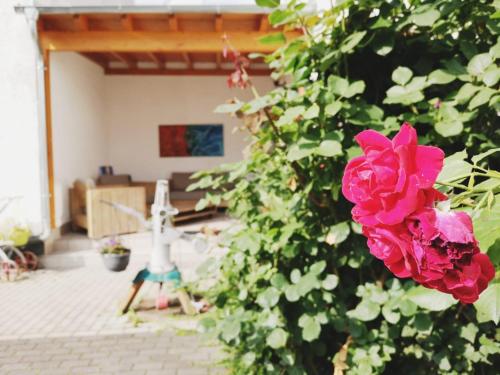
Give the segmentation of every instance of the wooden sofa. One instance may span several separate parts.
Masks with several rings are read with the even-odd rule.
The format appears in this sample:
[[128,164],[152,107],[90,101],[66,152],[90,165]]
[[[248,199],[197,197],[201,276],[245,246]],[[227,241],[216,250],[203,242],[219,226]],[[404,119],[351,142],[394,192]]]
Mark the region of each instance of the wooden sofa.
[[77,180],[70,191],[70,205],[72,224],[74,230],[79,228],[86,229],[89,237],[95,239],[101,238],[105,236],[116,235],[136,232],[142,229],[141,223],[135,218],[123,213],[104,202],[104,201],[122,204],[135,209],[146,215],[146,189],[142,186],[129,186],[111,185],[95,186],[91,183]]

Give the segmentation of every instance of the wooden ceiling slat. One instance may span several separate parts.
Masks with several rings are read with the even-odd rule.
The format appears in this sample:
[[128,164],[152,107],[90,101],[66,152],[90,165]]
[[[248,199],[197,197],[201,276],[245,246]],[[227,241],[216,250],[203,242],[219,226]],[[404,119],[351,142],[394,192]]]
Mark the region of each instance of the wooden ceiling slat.
[[184,52],[182,55],[184,62],[185,62],[188,69],[192,69],[193,68],[193,64],[191,59],[188,53]]

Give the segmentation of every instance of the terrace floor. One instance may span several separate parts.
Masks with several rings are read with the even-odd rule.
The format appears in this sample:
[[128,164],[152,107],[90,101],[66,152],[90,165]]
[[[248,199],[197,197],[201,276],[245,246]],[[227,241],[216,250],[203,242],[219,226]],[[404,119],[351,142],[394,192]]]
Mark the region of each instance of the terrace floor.
[[[14,282],[0,282],[0,374],[79,374],[217,374],[225,372],[219,363],[223,353],[212,342],[205,340],[195,333],[197,319],[172,315],[173,309],[121,315],[117,312],[128,293],[130,282],[147,261],[150,250],[150,236],[147,232],[124,236],[124,242],[132,248],[131,260],[127,269],[119,273],[112,273],[105,269],[92,241],[81,235],[64,236],[56,245],[56,251],[44,258],[45,268],[31,273]],[[195,269],[209,256],[220,254],[224,251],[216,246],[217,238],[211,238],[211,250],[203,254],[196,253],[187,242],[178,241],[173,248],[173,257],[185,279],[194,279],[196,275]],[[138,299],[144,305],[156,295],[155,284],[145,284]],[[203,225],[219,229],[231,224],[226,220],[221,218],[189,226],[189,230],[198,229]]]

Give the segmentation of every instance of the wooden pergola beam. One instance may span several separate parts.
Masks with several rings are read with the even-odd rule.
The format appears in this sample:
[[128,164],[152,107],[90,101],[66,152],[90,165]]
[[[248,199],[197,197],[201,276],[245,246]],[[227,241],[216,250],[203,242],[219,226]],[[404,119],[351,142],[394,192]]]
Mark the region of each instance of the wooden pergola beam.
[[269,22],[268,15],[262,15],[260,21],[259,27],[259,31],[263,32],[267,32],[269,28]]
[[[223,42],[219,32],[155,32],[133,31],[97,31],[75,32],[42,31],[39,36],[40,43],[43,50],[54,51],[97,52],[107,52],[111,51],[122,52],[149,52],[206,53],[213,53],[223,51]],[[243,53],[255,52],[260,53],[272,53],[280,44],[261,44],[258,39],[267,34],[260,32],[229,32],[228,36],[234,48]],[[286,32],[287,38],[292,39],[302,35],[298,32]]]
[[[105,75],[165,75],[184,76],[188,75],[199,76],[226,76],[233,72],[232,70],[226,69],[148,69],[144,68],[142,69],[136,68],[132,69],[126,68],[113,68],[109,67],[105,69]],[[266,69],[253,69],[246,69],[251,76],[269,76],[272,70]]]
[[89,31],[89,25],[88,16],[79,14],[80,15],[74,15],[73,19],[79,31]]
[[215,31],[220,33],[221,32],[223,31],[223,19],[221,14],[217,14],[215,20]]
[[130,14],[126,14],[121,16],[121,24],[123,29],[127,31],[133,31],[134,29],[134,25],[132,16]]
[[169,30],[173,32],[177,32],[179,30],[178,25],[178,20],[176,16],[177,15],[170,15],[168,19],[169,26]]

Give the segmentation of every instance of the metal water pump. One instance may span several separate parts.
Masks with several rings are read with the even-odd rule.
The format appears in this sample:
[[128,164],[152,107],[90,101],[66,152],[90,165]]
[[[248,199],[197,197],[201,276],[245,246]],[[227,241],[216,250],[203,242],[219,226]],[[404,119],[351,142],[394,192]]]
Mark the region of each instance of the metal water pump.
[[[171,259],[171,247],[174,242],[179,239],[184,239],[193,242],[193,246],[198,252],[202,252],[207,248],[207,244],[204,238],[178,230],[173,227],[172,221],[172,217],[178,214],[178,210],[171,205],[169,197],[169,185],[167,180],[158,180],[156,186],[155,197],[154,202],[151,208],[152,220],[151,222],[145,220],[141,213],[131,208],[120,204],[109,202],[103,202],[111,205],[117,209],[139,219],[145,227],[152,230],[153,246],[150,260],[146,267],[140,271],[134,279],[130,295],[122,311],[124,314],[128,311],[132,303],[144,281],[149,281],[160,283],[160,291],[163,283],[170,282],[177,288],[181,281],[181,275],[176,266]],[[178,290],[177,293],[183,309],[187,313],[193,313],[193,307],[188,296],[185,292]]]

